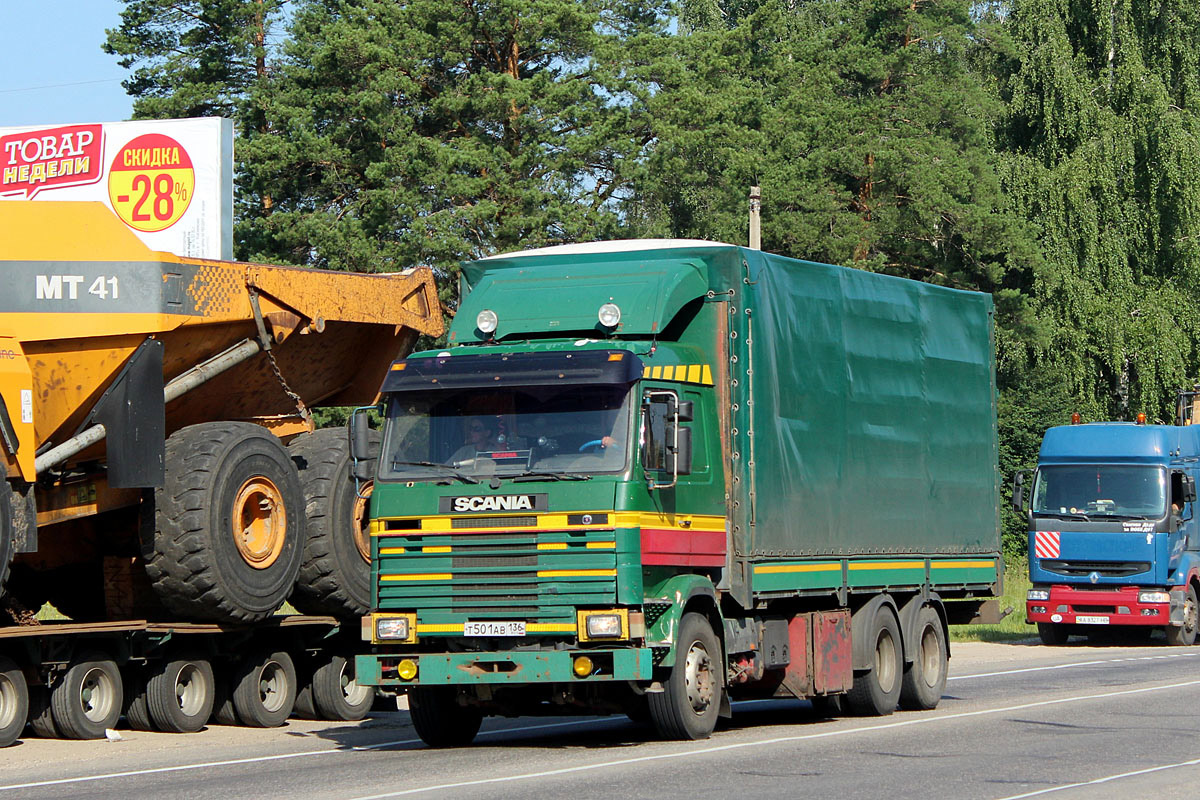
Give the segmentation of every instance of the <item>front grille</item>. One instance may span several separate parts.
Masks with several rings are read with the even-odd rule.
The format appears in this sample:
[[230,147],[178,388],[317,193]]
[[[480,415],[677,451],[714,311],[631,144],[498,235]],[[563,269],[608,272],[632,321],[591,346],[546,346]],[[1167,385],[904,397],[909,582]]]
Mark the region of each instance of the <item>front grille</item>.
[[561,622],[574,625],[576,607],[610,606],[616,603],[616,571],[617,555],[614,531],[523,531],[478,529],[474,532],[434,532],[380,536],[377,563],[380,610],[418,611],[419,624],[445,625],[449,629],[465,620],[520,619]]
[[1051,573],[1073,577],[1085,577],[1094,572],[1103,577],[1126,577],[1150,571],[1152,565],[1148,562],[1120,562],[1042,559],[1040,563],[1041,568]]
[[452,529],[478,529],[501,528],[532,527],[537,525],[537,518],[533,516],[525,516],[523,517],[474,517],[452,518],[451,523]]

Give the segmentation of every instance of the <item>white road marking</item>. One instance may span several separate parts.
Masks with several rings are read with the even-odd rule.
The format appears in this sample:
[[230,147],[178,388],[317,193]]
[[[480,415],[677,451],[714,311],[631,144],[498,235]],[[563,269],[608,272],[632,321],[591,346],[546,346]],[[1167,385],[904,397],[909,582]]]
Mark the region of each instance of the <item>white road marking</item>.
[[[5,785],[0,785],[0,792],[57,785],[63,785],[138,776],[328,755],[336,753],[369,751],[422,743],[419,737],[347,748],[342,747],[311,751],[198,763]],[[875,730],[904,725],[1007,711],[1075,700],[1098,699],[1123,693],[1106,695],[1084,696],[996,710],[930,717],[885,725],[762,741],[754,744],[766,744],[815,738],[861,731]],[[949,677],[949,681],[1091,666],[1116,662],[1200,657],[1200,653],[1189,652],[1177,654],[1092,660],[1059,665],[1018,669]],[[624,716],[607,719],[574,720],[561,723],[551,723],[513,728],[504,728],[482,731],[478,735],[482,737],[510,733],[520,733],[608,722],[625,722]],[[407,793],[432,790],[446,787],[430,787],[374,797],[392,797]],[[612,764],[622,764],[675,756],[650,756]],[[1192,685],[1185,683],[1134,691],[1148,691]],[[596,768],[603,765],[569,768],[565,772]],[[737,702],[738,706],[778,700]],[[745,746],[741,745],[728,745],[716,750]],[[716,752],[711,748],[694,753]],[[447,786],[466,786],[474,784],[447,784]],[[556,770],[545,775],[560,774]],[[513,776],[517,779],[526,776]]]
[[1051,671],[1098,665],[1126,662],[1200,657],[1200,653],[1194,652],[1183,652],[1164,655],[1141,656],[1106,659],[1102,659],[1039,667],[1033,667],[948,677],[948,681],[962,680],[991,677],[1046,671]]
[[637,757],[536,772],[426,786],[354,798],[354,800],[379,800],[450,789],[457,789],[518,780],[529,780],[650,762],[692,757],[761,746],[838,737],[868,732],[931,724],[939,722],[1008,713],[1022,710],[1162,691],[1200,685],[1200,679],[1166,685],[1040,701],[984,710],[927,716],[894,722],[808,734],[770,738],[709,747],[681,752]]
[[[414,744],[423,744],[419,737],[373,744],[291,753],[171,766],[59,779],[4,785],[0,785],[0,792],[22,789],[98,781],[112,779],[210,768],[327,755],[346,752],[361,752]],[[575,720],[570,722],[545,724],[515,728],[505,728],[482,731],[477,736],[487,736],[507,733],[537,731],[583,724],[583,721]],[[610,720],[589,720],[588,722],[602,722]],[[612,719],[624,722],[624,717]]]
[[1200,759],[1194,759],[1188,761],[1112,775],[1088,781],[1052,787],[1017,795],[1013,795],[999,800],[1020,800],[1063,790],[1098,785],[1125,778],[1139,776],[1182,767],[1200,765]]

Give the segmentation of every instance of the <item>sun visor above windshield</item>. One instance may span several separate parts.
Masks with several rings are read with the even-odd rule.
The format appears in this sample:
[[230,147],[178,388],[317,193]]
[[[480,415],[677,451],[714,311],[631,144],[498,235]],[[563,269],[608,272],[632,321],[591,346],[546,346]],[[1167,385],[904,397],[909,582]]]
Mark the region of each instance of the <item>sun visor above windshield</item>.
[[631,352],[619,350],[587,350],[574,352],[549,352],[473,355],[457,355],[410,359],[393,364],[383,384],[383,392],[419,391],[481,387],[532,386],[581,384],[629,384],[642,377],[643,361]]
[[[595,262],[566,263],[559,259],[543,257],[479,263],[488,268],[480,272],[467,270],[475,280],[453,320],[448,340],[455,344],[517,337],[587,335],[655,336],[661,333],[685,304],[705,295],[709,288],[704,262],[697,258],[655,254],[626,254]],[[621,310],[618,324],[606,328],[598,319],[599,308],[612,303]],[[485,309],[495,314],[498,323],[491,336],[476,329],[477,315]]]

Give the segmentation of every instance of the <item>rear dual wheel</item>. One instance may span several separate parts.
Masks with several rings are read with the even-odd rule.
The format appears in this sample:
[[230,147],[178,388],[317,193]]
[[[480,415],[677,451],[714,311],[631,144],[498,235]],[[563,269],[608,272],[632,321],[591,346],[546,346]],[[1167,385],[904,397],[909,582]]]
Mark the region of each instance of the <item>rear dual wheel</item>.
[[101,652],[90,652],[73,659],[68,668],[50,690],[50,709],[53,717],[54,727],[62,737],[74,739],[104,739],[106,730],[115,727],[123,708],[123,684],[120,672],[115,662]]
[[931,710],[937,706],[944,691],[948,675],[948,660],[949,654],[946,637],[941,618],[933,607],[926,605],[921,608],[917,616],[910,645],[913,657],[912,662],[903,673],[899,703],[901,708],[908,710]]
[[23,673],[16,663],[9,658],[0,655],[0,748],[9,746],[16,741],[25,726],[29,711],[29,690]]
[[889,606],[881,604],[876,607],[872,620],[865,629],[871,643],[871,662],[867,670],[855,670],[852,687],[845,697],[844,706],[853,714],[861,716],[885,716],[894,712],[901,694],[903,670],[903,647],[898,620]]

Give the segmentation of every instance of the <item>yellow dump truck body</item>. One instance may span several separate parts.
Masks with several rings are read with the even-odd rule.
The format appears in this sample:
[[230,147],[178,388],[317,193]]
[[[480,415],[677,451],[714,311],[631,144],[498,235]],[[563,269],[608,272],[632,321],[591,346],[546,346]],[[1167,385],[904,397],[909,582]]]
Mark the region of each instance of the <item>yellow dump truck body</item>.
[[[166,433],[207,420],[251,420],[286,436],[312,427],[300,411],[307,405],[357,405],[373,403],[388,364],[411,348],[418,335],[440,336],[442,323],[432,272],[424,268],[386,275],[366,275],[185,258],[148,249],[100,203],[0,202],[0,424],[0,448],[11,478],[35,479],[35,453],[72,437],[87,423],[96,405],[147,339],[161,342],[164,383],[243,340],[258,340],[270,348],[169,403],[166,408]],[[102,444],[79,453],[75,461],[101,458]]]

